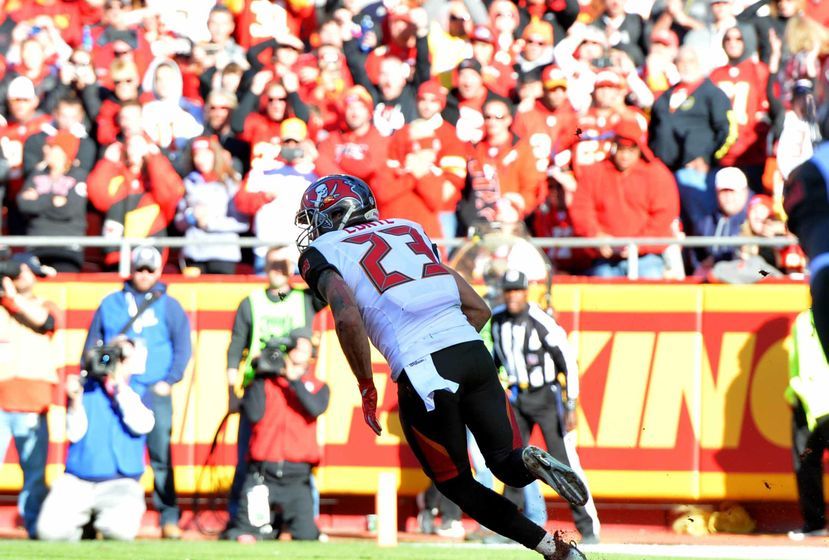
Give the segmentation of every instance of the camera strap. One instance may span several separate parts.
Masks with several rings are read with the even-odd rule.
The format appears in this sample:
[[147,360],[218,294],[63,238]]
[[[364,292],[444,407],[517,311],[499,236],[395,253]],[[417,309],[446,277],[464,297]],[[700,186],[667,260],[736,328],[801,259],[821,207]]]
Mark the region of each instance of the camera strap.
[[137,308],[135,313],[132,315],[130,319],[113,338],[126,334],[127,332],[146,309],[162,296],[164,293],[160,290],[155,290],[148,293],[148,294]]

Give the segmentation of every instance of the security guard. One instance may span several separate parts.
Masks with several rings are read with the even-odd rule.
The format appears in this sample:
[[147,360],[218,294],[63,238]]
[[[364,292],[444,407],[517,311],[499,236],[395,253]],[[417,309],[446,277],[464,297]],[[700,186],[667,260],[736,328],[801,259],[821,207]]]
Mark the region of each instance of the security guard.
[[[579,392],[578,372],[574,353],[568,342],[566,331],[537,304],[528,301],[528,280],[525,274],[517,270],[508,270],[504,276],[502,286],[505,303],[492,310],[491,331],[495,363],[506,375],[510,400],[524,444],[528,443],[532,430],[537,423],[540,427],[548,450],[553,457],[575,469],[586,480],[580,465],[575,446],[576,409]],[[584,506],[571,506],[574,522],[582,537],[582,543],[598,543],[600,524],[592,496]]]
[[790,539],[800,541],[810,537],[826,537],[829,533],[826,528],[826,507],[823,490],[823,470],[822,459],[825,449],[829,448],[829,365],[818,340],[812,311],[807,310],[800,313],[792,326],[789,359],[789,384],[785,392],[786,399],[793,408],[793,460],[797,483],[800,508],[804,523],[803,527],[788,533]]

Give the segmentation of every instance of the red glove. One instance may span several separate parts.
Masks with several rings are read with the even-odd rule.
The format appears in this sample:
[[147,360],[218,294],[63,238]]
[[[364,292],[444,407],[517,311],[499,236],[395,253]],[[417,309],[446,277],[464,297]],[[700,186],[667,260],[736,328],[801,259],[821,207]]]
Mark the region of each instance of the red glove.
[[382,430],[376,418],[377,400],[377,392],[372,379],[358,381],[362,402],[362,407],[365,423],[379,436]]

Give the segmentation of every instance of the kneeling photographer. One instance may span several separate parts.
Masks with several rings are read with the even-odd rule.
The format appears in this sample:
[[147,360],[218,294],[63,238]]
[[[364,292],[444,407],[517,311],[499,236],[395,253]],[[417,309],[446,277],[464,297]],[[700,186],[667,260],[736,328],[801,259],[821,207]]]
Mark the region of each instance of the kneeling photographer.
[[255,378],[245,391],[241,401],[241,412],[252,424],[247,473],[237,513],[223,534],[223,538],[247,541],[278,538],[284,524],[293,540],[317,540],[320,534],[314,518],[310,478],[312,468],[319,463],[321,454],[316,437],[316,419],[327,409],[330,395],[328,386],[314,377],[310,367],[313,350],[310,331],[297,328],[287,337],[268,340],[254,361]]
[[124,336],[119,336],[109,344],[98,346],[85,354],[81,377],[71,375],[67,380],[67,403],[66,436],[70,443],[67,454],[65,474],[55,481],[43,505],[38,522],[38,537],[43,540],[77,541],[81,538],[84,526],[92,520],[94,528],[105,539],[134,540],[146,508],[143,486],[138,482],[143,473],[146,436],[153,428],[155,421],[152,411],[144,405],[131,378],[135,345]]

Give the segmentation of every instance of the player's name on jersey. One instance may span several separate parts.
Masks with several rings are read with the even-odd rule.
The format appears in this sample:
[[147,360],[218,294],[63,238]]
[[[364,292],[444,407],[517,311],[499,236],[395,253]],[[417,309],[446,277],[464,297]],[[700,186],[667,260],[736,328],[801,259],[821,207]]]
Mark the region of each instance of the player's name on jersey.
[[349,234],[354,233],[382,225],[393,225],[395,222],[388,220],[377,220],[373,221],[355,225],[355,226],[344,228],[344,231]]

